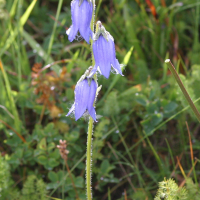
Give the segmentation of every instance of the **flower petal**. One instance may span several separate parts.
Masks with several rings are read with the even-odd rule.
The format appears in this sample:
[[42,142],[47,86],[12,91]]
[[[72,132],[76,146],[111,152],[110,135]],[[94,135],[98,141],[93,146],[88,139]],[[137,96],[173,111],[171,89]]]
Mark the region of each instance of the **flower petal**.
[[96,112],[94,107],[93,107],[89,110],[91,111],[88,111],[90,115],[93,119],[96,123],[97,122],[96,117]]
[[114,64],[112,64],[112,66],[116,72],[122,76],[124,76],[122,73],[120,65],[117,59],[116,58]]
[[69,41],[72,42],[75,38],[77,34],[78,30],[78,27],[76,27],[72,25],[66,32],[66,33],[68,36]]
[[111,60],[111,64],[115,71],[119,74],[123,76],[120,65],[117,59],[116,60],[115,46],[113,37],[110,35],[108,37],[109,45],[109,49],[111,57],[110,56]]
[[90,87],[89,87],[87,79],[86,79],[82,81],[77,84],[75,90],[75,119],[76,121],[83,115],[87,108],[88,103],[88,99],[90,90]]
[[91,82],[90,88],[90,92],[89,94],[87,108],[89,113],[94,120],[95,122],[96,120],[96,114],[93,104],[94,106],[94,102],[96,95],[97,85],[95,81],[93,79]]
[[87,0],[84,0],[80,7],[80,17],[79,30],[81,35],[85,40],[88,44],[89,42],[90,37],[92,37],[93,33],[91,29],[90,28],[90,23],[92,18],[93,8],[92,2],[89,3]]
[[80,20],[79,22],[79,18],[81,18],[79,7],[79,0],[73,0],[71,3],[71,12],[72,22],[72,26],[67,31],[68,38],[70,41],[71,43],[75,38],[75,37],[77,34],[79,26]]
[[109,33],[108,37],[109,49],[108,49],[110,52],[110,56],[111,64],[113,64],[114,63],[116,58],[115,48],[114,39],[113,38]]
[[102,74],[103,75],[107,78],[109,77],[111,68],[111,57],[113,54],[113,52],[110,52],[110,45],[108,41],[101,35],[100,35],[98,39],[94,42],[93,46],[93,50],[95,62],[95,66],[96,65],[99,67]]

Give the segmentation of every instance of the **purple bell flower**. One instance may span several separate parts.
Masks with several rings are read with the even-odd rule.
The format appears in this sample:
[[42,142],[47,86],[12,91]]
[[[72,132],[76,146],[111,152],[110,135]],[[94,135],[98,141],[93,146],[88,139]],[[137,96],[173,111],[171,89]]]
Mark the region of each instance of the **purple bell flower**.
[[88,112],[95,122],[96,120],[96,114],[95,109],[93,105],[95,100],[97,88],[97,84],[94,79],[89,79],[85,78],[84,80],[80,80],[77,84],[75,88],[75,103],[74,103],[66,116],[68,116],[72,113],[75,113],[75,120],[77,121],[84,113]]
[[101,22],[97,22],[96,28],[97,30],[94,39],[93,48],[93,52],[95,61],[95,65],[90,75],[90,77],[98,70],[104,77],[109,78],[111,67],[112,66],[114,70],[117,74],[121,74],[123,76],[120,65],[117,59],[116,60],[115,46],[113,37],[108,33],[102,25]]
[[71,3],[71,8],[72,24],[70,28],[66,31],[66,33],[68,36],[69,41],[72,42],[75,38],[78,32],[79,31],[81,35],[85,40],[88,44],[89,42],[90,37],[92,38],[93,33],[91,29],[90,28],[90,23],[92,18],[93,10],[93,5],[91,1],[89,0],[73,0]]

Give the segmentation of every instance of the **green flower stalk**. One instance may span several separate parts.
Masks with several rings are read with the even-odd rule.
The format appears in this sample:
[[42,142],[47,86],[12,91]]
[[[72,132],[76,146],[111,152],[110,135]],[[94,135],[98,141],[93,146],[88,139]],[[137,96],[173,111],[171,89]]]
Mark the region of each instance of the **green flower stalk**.
[[88,200],[92,200],[92,195],[91,180],[92,168],[91,170],[92,160],[92,138],[93,126],[93,122],[94,122],[92,117],[90,117],[88,127],[87,145],[86,164],[86,182],[87,198]]
[[[92,189],[91,185],[92,179],[91,181],[92,172],[92,168],[91,170],[92,164],[92,141],[93,125],[94,121],[92,117],[90,117],[89,120],[88,126],[87,141],[87,145],[86,162],[86,188],[87,198],[88,200],[92,200]],[[90,27],[92,31],[93,32],[94,32],[94,28],[95,14],[95,0],[92,0],[93,11],[92,15],[91,24],[90,22]],[[93,46],[92,48],[93,43],[93,39],[91,39],[91,48],[92,66],[96,65],[95,64],[93,52]],[[94,78],[97,82],[97,77],[95,73]],[[95,100],[94,103],[95,105]],[[96,95],[97,97],[97,94]]]

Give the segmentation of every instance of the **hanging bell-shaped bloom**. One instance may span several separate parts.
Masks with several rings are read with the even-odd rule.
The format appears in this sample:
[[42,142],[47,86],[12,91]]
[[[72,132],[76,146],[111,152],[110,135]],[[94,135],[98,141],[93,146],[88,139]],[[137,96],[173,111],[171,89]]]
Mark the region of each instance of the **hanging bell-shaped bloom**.
[[75,101],[71,108],[66,116],[68,116],[72,113],[75,113],[75,120],[77,121],[83,114],[88,112],[95,122],[96,120],[96,114],[95,109],[93,105],[95,100],[97,88],[97,84],[94,79],[89,78],[85,78],[82,80],[78,81],[78,82],[75,88]]
[[98,70],[104,77],[109,78],[111,67],[112,66],[114,70],[117,74],[121,74],[123,76],[120,65],[117,59],[116,60],[115,46],[113,37],[107,32],[103,26],[100,21],[98,21],[96,27],[96,32],[94,37],[93,50],[94,57],[95,61],[95,65],[90,75],[91,76]]
[[91,1],[92,0],[73,0],[71,3],[71,8],[72,24],[70,28],[66,31],[66,33],[68,36],[69,41],[72,42],[75,38],[78,33],[78,31],[85,40],[88,44],[89,42],[90,37],[92,38],[93,33],[91,29],[90,28],[90,23],[92,18],[93,10],[93,5]]

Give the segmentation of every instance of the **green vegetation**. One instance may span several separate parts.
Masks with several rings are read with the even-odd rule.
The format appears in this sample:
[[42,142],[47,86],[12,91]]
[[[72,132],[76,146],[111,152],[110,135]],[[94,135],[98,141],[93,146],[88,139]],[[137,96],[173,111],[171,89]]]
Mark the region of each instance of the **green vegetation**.
[[[200,161],[199,155],[200,143],[199,123],[189,106],[164,59],[170,59],[174,65],[185,87],[196,107],[200,112],[200,92],[199,88],[200,76],[200,44],[199,40],[200,16],[200,2],[196,0],[111,0],[96,0],[96,21],[101,20],[106,29],[115,39],[117,57],[120,63],[125,64],[123,68],[123,77],[112,74],[108,80],[99,75],[98,82],[103,85],[98,97],[96,107],[99,122],[94,124],[93,139],[92,172],[92,191],[94,200],[130,200],[177,199],[196,200],[200,199],[199,187]],[[77,199],[86,200],[85,179],[85,168],[87,132],[88,121],[83,119],[76,122],[73,118],[65,116],[74,100],[74,88],[79,78],[91,64],[90,46],[80,40],[70,43],[65,32],[71,23],[70,6],[70,0],[40,0],[0,0],[0,141],[0,200],[15,200],[19,199],[34,200],[54,199],[71,200]],[[57,147],[60,140],[67,140],[67,158],[63,160]]]

